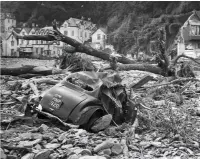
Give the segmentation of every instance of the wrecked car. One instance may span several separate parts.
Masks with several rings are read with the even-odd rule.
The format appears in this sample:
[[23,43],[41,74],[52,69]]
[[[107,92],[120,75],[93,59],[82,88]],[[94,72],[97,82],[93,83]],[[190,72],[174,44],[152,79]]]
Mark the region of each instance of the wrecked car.
[[[134,122],[136,115],[136,110],[133,103],[128,98],[125,88],[121,83],[121,79],[118,74],[111,74],[100,72],[90,72],[85,71],[81,72],[73,73],[60,82],[50,89],[45,92],[40,102],[41,107],[43,111],[50,113],[65,122],[80,126],[88,130],[91,130],[97,120],[104,116],[108,114],[112,114],[111,124],[120,124],[124,122]],[[105,125],[104,129],[105,127],[109,125]]]

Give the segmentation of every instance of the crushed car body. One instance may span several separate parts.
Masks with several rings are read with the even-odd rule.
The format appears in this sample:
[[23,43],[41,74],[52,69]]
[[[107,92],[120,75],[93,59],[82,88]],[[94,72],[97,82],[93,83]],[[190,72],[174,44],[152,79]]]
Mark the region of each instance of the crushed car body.
[[89,130],[93,126],[95,121],[105,115],[110,114],[112,115],[112,123],[119,124],[126,122],[133,122],[136,116],[136,110],[134,106],[133,102],[129,102],[128,96],[127,96],[125,88],[121,83],[121,79],[118,74],[111,74],[100,72],[94,72],[85,71],[81,72],[73,73],[68,76],[59,83],[50,89],[46,91],[41,100],[40,104],[42,107],[42,111],[50,113],[56,116],[65,122],[80,126],[84,128]]

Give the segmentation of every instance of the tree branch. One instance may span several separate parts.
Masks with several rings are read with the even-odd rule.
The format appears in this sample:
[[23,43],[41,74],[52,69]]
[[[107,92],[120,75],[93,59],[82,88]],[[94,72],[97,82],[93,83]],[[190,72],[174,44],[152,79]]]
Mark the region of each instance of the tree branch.
[[171,61],[171,65],[169,66],[169,70],[170,69],[177,64],[178,60],[182,57],[188,58],[189,59],[200,65],[200,62],[199,62],[194,58],[187,56],[183,54],[180,55],[176,57]]
[[124,64],[122,65],[118,65],[118,70],[127,70],[125,71],[132,70],[136,70],[145,71],[157,74],[161,74],[160,75],[162,74],[162,69],[154,65],[150,64]]

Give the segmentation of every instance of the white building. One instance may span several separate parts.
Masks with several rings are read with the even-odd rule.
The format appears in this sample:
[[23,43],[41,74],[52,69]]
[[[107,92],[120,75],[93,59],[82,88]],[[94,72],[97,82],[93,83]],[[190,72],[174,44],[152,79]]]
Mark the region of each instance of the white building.
[[60,28],[60,32],[65,35],[76,40],[81,43],[83,43],[88,40],[89,40],[94,29],[95,29],[96,25],[91,22],[92,21],[88,21],[81,19],[71,18],[65,21],[64,22],[61,26]]
[[[54,57],[61,56],[62,54],[62,50],[63,46],[62,46],[60,41],[47,41],[41,40],[37,40],[32,44],[33,46],[33,53],[34,57],[38,57],[42,58],[49,57]],[[36,30],[36,35],[47,35],[50,30],[53,30],[53,27],[46,27]]]
[[13,36],[11,32],[4,32],[6,33],[1,33],[2,43],[1,56],[10,57],[8,56],[17,57],[19,56],[17,49],[18,43],[17,39]]
[[[31,40],[29,40],[19,39],[19,46],[18,44],[19,50],[19,56],[22,57],[31,57],[32,55],[33,49]],[[31,28],[30,28],[24,27],[26,28],[22,28],[19,34],[23,36],[25,35],[29,35],[29,34],[31,30]]]
[[181,28],[180,31],[180,35],[178,38],[177,45],[177,49],[178,55],[184,54],[191,57],[196,58],[200,57],[200,11],[194,11],[193,13],[184,24]]
[[16,27],[16,20],[13,14],[11,13],[0,13],[1,27],[1,33],[11,31],[12,27]]
[[107,36],[106,31],[107,33],[106,29],[101,28],[97,30],[92,34],[91,38],[92,36],[92,41],[91,46],[96,49],[105,49],[106,42],[107,38]]
[[0,13],[1,27],[1,36],[0,34],[1,40],[1,56],[20,56],[17,53],[17,40],[11,33],[12,30],[15,26],[16,28],[16,20],[13,14],[11,13]]

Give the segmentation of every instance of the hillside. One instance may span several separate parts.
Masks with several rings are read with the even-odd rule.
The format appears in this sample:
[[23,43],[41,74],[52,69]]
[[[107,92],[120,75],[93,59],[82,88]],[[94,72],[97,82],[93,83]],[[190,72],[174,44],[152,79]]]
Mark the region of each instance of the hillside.
[[[148,44],[152,37],[155,38],[156,31],[155,27],[158,21],[163,20],[162,17],[167,14],[169,15],[173,15],[190,12],[195,9],[198,10],[200,7],[200,2],[196,1],[195,2],[187,1],[178,1],[174,2],[168,1],[152,1],[154,2],[146,1],[140,1],[132,2],[128,1],[120,2],[109,2],[89,1],[91,2],[84,1],[76,2],[54,1],[50,2],[44,1],[43,2],[35,1],[27,2],[29,1],[20,1],[16,2],[10,1],[1,2],[2,11],[10,11],[14,13],[19,25],[25,22],[30,26],[33,22],[39,24],[39,26],[51,25],[53,19],[59,20],[60,24],[65,20],[71,17],[78,18],[84,17],[85,18],[91,18],[92,22],[100,26],[108,26],[109,36],[108,42],[114,45],[115,49],[122,54],[133,53],[137,52],[141,50],[148,52],[147,49]],[[164,23],[167,21],[163,21]]]

